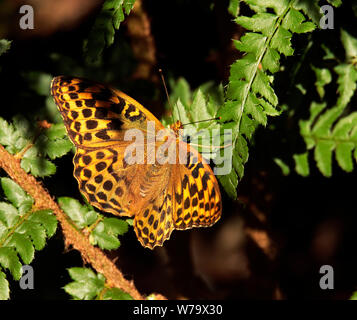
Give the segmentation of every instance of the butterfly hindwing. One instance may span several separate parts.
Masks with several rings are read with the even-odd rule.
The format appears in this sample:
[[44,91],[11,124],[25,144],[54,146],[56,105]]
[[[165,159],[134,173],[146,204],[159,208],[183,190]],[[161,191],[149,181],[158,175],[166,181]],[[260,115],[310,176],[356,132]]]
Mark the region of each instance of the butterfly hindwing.
[[76,154],[73,160],[74,166],[74,175],[78,182],[80,190],[91,204],[102,210],[110,212],[116,215],[121,215],[132,216],[132,214],[127,208],[127,200],[129,197],[129,190],[128,186],[135,174],[135,168],[131,166],[126,167],[122,164],[121,168],[113,167],[123,161],[122,156],[118,149],[108,148],[104,148],[89,150],[77,148]]
[[139,240],[143,246],[152,249],[156,246],[162,246],[163,242],[169,238],[174,227],[172,216],[173,200],[172,194],[168,192],[168,188],[165,188],[160,195],[140,211],[134,218],[134,229]]
[[[179,172],[175,174],[179,177],[175,182],[175,205],[173,214],[174,228],[183,230],[195,227],[207,227],[212,225],[219,220],[221,213],[221,196],[217,181],[210,167],[198,152],[194,148],[186,146],[188,150],[187,164],[182,164],[175,169]],[[180,141],[179,144],[185,144],[185,142]]]

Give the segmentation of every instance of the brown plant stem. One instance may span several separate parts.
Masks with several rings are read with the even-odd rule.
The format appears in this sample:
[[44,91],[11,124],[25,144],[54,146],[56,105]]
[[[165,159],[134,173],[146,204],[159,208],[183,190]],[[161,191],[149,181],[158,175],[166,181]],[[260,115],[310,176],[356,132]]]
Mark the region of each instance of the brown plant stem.
[[131,40],[131,45],[134,55],[137,60],[137,67],[132,77],[135,79],[145,79],[156,83],[159,79],[157,73],[154,69],[157,63],[156,58],[156,48],[154,39],[151,30],[151,25],[149,17],[145,11],[141,0],[136,0],[131,13],[126,19],[128,34]]
[[64,237],[65,245],[72,247],[80,252],[84,261],[90,263],[97,272],[102,273],[105,277],[109,286],[120,288],[132,296],[135,300],[143,300],[144,298],[138,291],[132,281],[126,280],[121,272],[115,265],[99,248],[95,247],[90,244],[88,236],[84,235],[81,231],[76,229],[67,216],[40,183],[33,176],[26,173],[20,166],[20,160],[9,154],[0,144],[0,165],[14,181],[34,199],[36,209],[51,209],[60,223]]

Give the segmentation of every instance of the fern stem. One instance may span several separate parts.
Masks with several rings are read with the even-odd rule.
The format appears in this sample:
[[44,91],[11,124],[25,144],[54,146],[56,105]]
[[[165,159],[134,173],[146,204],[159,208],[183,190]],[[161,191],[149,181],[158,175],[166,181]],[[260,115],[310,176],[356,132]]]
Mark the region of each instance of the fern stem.
[[324,137],[312,135],[302,134],[300,135],[305,139],[310,139],[314,140],[315,144],[319,142],[320,141],[332,141],[336,143],[336,144],[343,143],[352,143],[356,145],[357,145],[357,139],[348,138],[344,139],[340,138],[334,138],[333,136],[329,137]]
[[88,227],[83,230],[83,233],[87,235],[90,235],[91,233],[103,219],[102,215],[101,217],[100,215],[95,222]]
[[33,143],[31,142],[27,144],[21,151],[14,155],[14,157],[20,160],[21,160],[24,155],[33,145]]

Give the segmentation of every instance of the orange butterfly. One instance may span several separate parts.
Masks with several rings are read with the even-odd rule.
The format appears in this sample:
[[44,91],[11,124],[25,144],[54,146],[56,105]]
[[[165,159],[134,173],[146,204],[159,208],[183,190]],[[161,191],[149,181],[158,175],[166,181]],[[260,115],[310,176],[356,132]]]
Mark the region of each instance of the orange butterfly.
[[[152,249],[156,246],[160,246],[168,239],[174,229],[183,230],[195,227],[209,227],[220,219],[222,207],[219,186],[212,170],[197,150],[183,141],[178,131],[183,125],[178,121],[171,126],[172,134],[164,141],[150,140],[147,123],[153,121],[156,133],[165,128],[160,121],[138,102],[116,89],[88,80],[71,77],[59,76],[52,79],[51,92],[62,116],[69,137],[76,147],[76,153],[73,160],[74,166],[74,175],[78,182],[80,190],[91,204],[100,209],[119,216],[134,216],[134,229],[138,239],[143,246]],[[160,148],[165,142],[179,150],[186,150],[187,163],[168,163],[160,164],[157,160],[131,164],[126,157],[126,150],[132,142],[125,140],[125,132],[130,129],[138,129],[142,131],[145,139],[144,152],[145,159],[151,156],[147,143],[151,143],[154,151],[158,152]]]

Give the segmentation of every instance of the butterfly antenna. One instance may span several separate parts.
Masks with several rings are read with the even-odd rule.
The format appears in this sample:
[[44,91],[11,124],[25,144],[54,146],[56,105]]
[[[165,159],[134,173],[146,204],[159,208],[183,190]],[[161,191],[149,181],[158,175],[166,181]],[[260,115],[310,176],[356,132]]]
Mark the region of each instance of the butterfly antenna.
[[[161,67],[158,71],[159,71],[161,79],[162,80],[166,95],[169,105],[171,110],[173,110],[173,107],[171,103],[167,88],[166,84],[162,71]],[[179,113],[178,114],[181,122],[181,118]]]
[[192,124],[203,122],[216,120],[220,120],[221,118],[222,117],[218,117],[214,118],[208,119],[196,121],[184,124],[183,125],[183,126],[187,125]]

